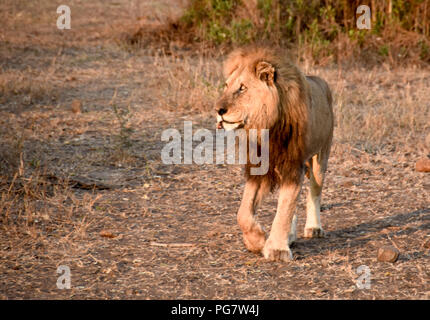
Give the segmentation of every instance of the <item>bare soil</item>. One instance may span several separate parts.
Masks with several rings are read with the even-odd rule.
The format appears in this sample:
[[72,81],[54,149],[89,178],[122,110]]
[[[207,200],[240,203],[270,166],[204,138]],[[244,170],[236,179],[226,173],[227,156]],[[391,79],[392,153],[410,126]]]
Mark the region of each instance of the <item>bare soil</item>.
[[[299,239],[292,249],[295,258],[291,263],[269,262],[245,249],[236,220],[244,183],[241,167],[222,165],[166,165],[161,162],[161,131],[170,128],[183,129],[184,121],[192,121],[194,130],[204,127],[214,131],[214,117],[211,107],[220,83],[220,55],[209,56],[181,49],[181,44],[173,44],[169,55],[154,46],[135,49],[120,39],[141,24],[162,24],[165,16],[178,15],[182,2],[121,1],[71,1],[72,30],[56,30],[56,2],[42,1],[38,4],[11,0],[0,3],[0,155],[1,159],[0,202],[0,298],[5,299],[430,299],[430,174],[415,172],[415,161],[430,154],[425,138],[429,131],[430,101],[430,70],[413,68],[390,70],[384,65],[372,70],[300,65],[307,72],[321,75],[331,84],[336,100],[336,118],[335,138],[323,195],[322,223],[327,235],[324,239],[303,239],[305,186],[297,209]],[[257,218],[268,231],[276,208],[275,193],[264,202]],[[378,248],[391,244],[401,252],[396,263],[377,262]],[[59,290],[56,285],[60,264],[71,268],[71,289]],[[371,288],[359,290],[357,267],[367,265],[371,273]],[[75,99],[82,103],[81,113],[72,112],[71,105]]]

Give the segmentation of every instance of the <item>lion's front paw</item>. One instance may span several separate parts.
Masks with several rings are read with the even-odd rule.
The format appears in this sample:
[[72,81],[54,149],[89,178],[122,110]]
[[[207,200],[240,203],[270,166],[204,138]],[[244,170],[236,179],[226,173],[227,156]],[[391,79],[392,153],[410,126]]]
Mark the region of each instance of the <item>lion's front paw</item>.
[[323,238],[325,235],[325,233],[322,228],[305,228],[304,233],[304,237],[307,238]]
[[257,224],[254,224],[250,231],[246,232],[243,233],[243,237],[244,243],[246,247],[249,251],[257,253],[257,252],[261,252],[264,247],[266,239],[265,234],[265,233],[260,225],[256,223]]
[[287,262],[293,260],[293,256],[291,251],[287,244],[283,246],[275,246],[272,241],[268,240],[265,245],[263,249],[263,254],[265,258],[266,259],[272,261],[282,261]]

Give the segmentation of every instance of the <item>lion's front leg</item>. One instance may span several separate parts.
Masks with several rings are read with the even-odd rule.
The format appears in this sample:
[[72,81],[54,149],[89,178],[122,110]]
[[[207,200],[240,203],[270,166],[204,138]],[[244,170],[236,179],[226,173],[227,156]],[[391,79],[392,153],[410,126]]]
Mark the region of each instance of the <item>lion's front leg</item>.
[[263,254],[266,259],[274,261],[287,261],[292,260],[293,256],[289,247],[289,243],[294,236],[296,219],[293,220],[296,203],[301,187],[301,182],[299,183],[286,183],[282,184],[279,193],[277,212],[272,224],[272,227],[270,235],[263,249]]
[[237,217],[238,223],[243,233],[243,239],[247,249],[253,252],[261,252],[264,246],[266,238],[265,237],[265,233],[259,223],[255,220],[254,215],[257,208],[262,199],[267,192],[268,191],[264,184],[253,181],[247,181],[245,187],[244,193]]

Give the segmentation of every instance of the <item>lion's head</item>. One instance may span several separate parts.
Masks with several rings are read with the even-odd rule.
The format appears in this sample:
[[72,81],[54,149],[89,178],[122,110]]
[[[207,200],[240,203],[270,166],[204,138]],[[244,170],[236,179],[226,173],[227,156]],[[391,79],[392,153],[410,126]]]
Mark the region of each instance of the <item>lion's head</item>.
[[259,129],[270,128],[279,116],[278,111],[278,103],[279,96],[276,84],[276,70],[274,65],[270,61],[266,61],[268,56],[268,52],[263,52],[263,49],[255,49],[251,52],[246,52],[245,49],[238,49],[229,55],[224,65],[224,75],[225,79],[224,90],[216,104],[217,118],[217,127],[229,130],[242,127]]
[[248,47],[235,50],[226,59],[223,70],[225,81],[224,91],[215,106],[217,114],[217,127],[229,130],[241,127],[260,129],[271,129],[276,122],[281,119],[290,120],[304,117],[303,112],[308,103],[306,82],[303,75],[296,66],[289,62],[278,53],[271,49],[258,47]]

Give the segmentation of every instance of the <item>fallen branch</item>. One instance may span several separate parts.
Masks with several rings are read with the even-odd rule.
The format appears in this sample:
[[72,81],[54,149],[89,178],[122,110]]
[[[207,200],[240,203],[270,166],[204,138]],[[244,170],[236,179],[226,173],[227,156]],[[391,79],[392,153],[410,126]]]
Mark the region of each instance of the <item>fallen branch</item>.
[[195,246],[195,244],[187,243],[166,243],[150,242],[151,247],[152,246],[165,247],[190,247]]

